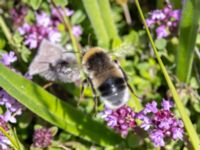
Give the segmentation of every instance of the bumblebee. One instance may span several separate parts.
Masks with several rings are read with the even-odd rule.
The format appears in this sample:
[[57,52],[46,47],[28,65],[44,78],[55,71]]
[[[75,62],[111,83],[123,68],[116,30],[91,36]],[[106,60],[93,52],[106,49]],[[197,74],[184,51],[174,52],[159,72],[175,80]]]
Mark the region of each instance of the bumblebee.
[[[81,81],[80,77],[81,67],[87,75],[87,77],[85,81],[89,82],[92,88],[93,93],[96,104],[97,105],[98,98],[97,93],[98,92],[102,101],[104,102],[106,106],[112,109],[119,108],[127,102],[129,98],[129,93],[128,88],[133,92],[133,91],[129,84],[128,84],[126,75],[116,60],[114,62],[109,56],[103,49],[96,47],[97,48],[92,48],[86,51],[82,56],[82,65],[80,66],[77,64],[76,59],[74,54],[66,52],[63,48],[57,45],[53,44],[46,40],[43,40],[36,56],[29,66],[29,74],[33,75],[38,74],[48,80],[52,81],[56,81],[69,82],[67,83],[73,82],[77,85],[79,85]],[[83,95],[84,87],[85,84],[82,84],[81,95]]]
[[[125,73],[122,69],[119,64],[116,60],[113,61],[110,57],[103,49],[96,47],[97,48],[92,48],[87,51],[83,56],[82,61],[82,66],[88,77],[87,79],[91,85],[95,100],[96,102],[97,100],[97,92],[98,92],[100,96],[102,101],[104,102],[106,106],[112,109],[116,109],[127,103],[128,100],[130,96],[129,91],[133,92],[132,88],[130,86],[127,81],[127,77]],[[81,91],[83,92],[84,86]]]

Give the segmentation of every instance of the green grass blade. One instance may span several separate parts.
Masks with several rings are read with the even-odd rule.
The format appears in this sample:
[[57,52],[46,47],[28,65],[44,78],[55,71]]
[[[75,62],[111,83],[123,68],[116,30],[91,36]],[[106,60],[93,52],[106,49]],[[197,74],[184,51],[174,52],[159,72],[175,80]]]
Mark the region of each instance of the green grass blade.
[[190,119],[188,116],[188,115],[180,98],[171,80],[163,63],[159,55],[154,43],[153,39],[151,35],[148,27],[145,21],[145,19],[139,3],[138,0],[135,0],[136,5],[139,12],[140,16],[142,20],[147,33],[153,49],[160,66],[164,76],[172,94],[178,110],[184,123],[184,125],[190,139],[192,145],[195,150],[199,150],[200,148],[200,144],[198,135],[194,128]]
[[101,13],[98,2],[96,1],[98,0],[82,0],[84,6],[91,23],[96,35],[98,41],[98,45],[102,47],[107,48],[109,47],[109,37],[107,33],[106,29],[104,25],[103,19],[101,15]]
[[0,125],[0,133],[1,133],[8,138],[11,143],[11,144],[15,150],[19,150],[20,148],[19,144],[8,132],[7,134],[7,130],[6,132]]
[[170,0],[170,1],[175,9],[180,9],[181,7],[182,2],[183,4],[183,0]]
[[180,30],[179,44],[177,54],[177,64],[176,73],[178,78],[183,82],[188,82],[190,78],[192,67],[193,62],[194,52],[195,43],[198,31],[198,22],[200,14],[200,1],[198,0],[187,0],[183,8],[182,15],[179,28]]
[[84,139],[107,147],[110,146],[114,146],[119,144],[123,142],[123,139],[118,135],[114,133],[110,130],[104,125],[96,121],[92,120],[90,116],[88,116],[80,111],[49,93],[42,88],[36,84],[13,72],[11,70],[0,63],[0,86],[21,103],[33,112],[45,120],[66,131],[77,136],[79,136]]
[[118,38],[118,34],[117,29],[114,22],[112,15],[112,13],[110,3],[108,0],[98,0],[98,2],[101,14],[104,24],[105,27],[110,40],[112,40]]

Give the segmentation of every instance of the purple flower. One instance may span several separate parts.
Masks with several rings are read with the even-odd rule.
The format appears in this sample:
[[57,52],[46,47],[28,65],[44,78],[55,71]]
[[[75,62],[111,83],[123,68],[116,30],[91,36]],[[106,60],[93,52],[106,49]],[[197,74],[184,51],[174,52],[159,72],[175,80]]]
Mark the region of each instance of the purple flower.
[[74,11],[68,8],[65,8],[64,10],[61,8],[60,7],[56,8],[53,7],[51,10],[53,17],[55,17],[61,19],[60,16],[61,18],[60,14],[60,12],[62,16],[68,15],[67,16],[69,17],[73,15],[74,13]]
[[147,20],[146,18],[146,23],[148,27],[152,26],[155,22],[153,19],[149,18]]
[[151,112],[155,113],[159,110],[157,108],[157,104],[154,100],[152,103],[148,103],[145,108],[143,112],[146,114]]
[[169,15],[167,14],[171,13],[172,9],[172,6],[173,5],[169,4],[165,6],[162,11],[163,11],[164,14]]
[[183,136],[184,132],[183,131],[183,124],[181,120],[175,118],[174,114],[170,111],[170,108],[172,108],[173,104],[172,102],[167,100],[163,99],[161,106],[162,106],[162,109],[159,109],[155,106],[157,106],[157,103],[154,101],[150,103],[146,104],[145,108],[140,112],[136,115],[136,118],[141,120],[142,122],[140,125],[141,129],[142,128],[149,133],[149,136],[155,147],[162,146],[166,145],[165,144],[164,139],[167,138],[176,140],[179,139],[181,140]]
[[128,133],[129,129],[133,129],[136,125],[135,118],[135,114],[130,107],[126,106],[122,106],[121,108],[114,110],[108,109],[110,108],[105,108],[105,110],[100,113],[101,118],[105,120],[107,122],[107,126],[114,129],[116,131],[121,134],[122,137],[126,137]]
[[30,31],[31,27],[29,24],[25,23],[20,27],[19,26],[18,30],[20,34],[20,35],[24,35],[26,33]]
[[11,144],[10,140],[6,137],[2,135],[0,135],[0,149],[3,150],[10,150],[9,147],[10,143]]
[[143,121],[140,127],[144,129],[146,131],[150,128],[152,124],[152,120],[148,117],[144,115],[142,114],[144,113],[139,113],[139,116],[137,113],[137,118]]
[[115,128],[117,126],[117,122],[118,120],[116,119],[119,119],[115,116],[109,116],[105,119],[107,122],[107,126],[109,126],[111,128]]
[[[16,115],[21,115],[22,112],[21,112],[23,108],[21,104],[12,97],[5,91],[3,90],[4,89],[0,90],[0,105],[4,105],[8,111],[9,112]],[[9,121],[13,122],[13,123],[17,121],[12,117],[11,118],[11,114],[7,114],[8,117],[9,115],[8,119],[9,117]]]
[[160,10],[156,10],[152,12],[151,15],[152,20],[161,20],[165,18],[165,14]]
[[173,102],[168,100],[163,99],[162,104],[161,104],[164,110],[171,110],[169,109],[173,107]]
[[74,13],[74,11],[68,8],[66,8],[66,15],[68,16],[72,16]]
[[[13,113],[7,110],[4,115],[4,120],[7,122],[16,123],[16,118],[14,117],[15,116],[11,114]],[[15,115],[21,115],[21,110],[20,110],[16,112],[17,114]]]
[[41,14],[36,13],[36,21],[37,25],[45,27],[48,27],[51,23],[50,16],[49,16],[44,12],[40,13]]
[[24,43],[26,44],[24,45],[29,45],[29,48],[32,49],[39,47],[38,46],[38,39],[37,34],[33,33],[34,34],[28,34],[30,35],[26,36],[26,39]]
[[168,33],[166,26],[162,25],[160,26],[156,29],[157,38],[163,38],[168,36],[169,35],[169,31]]
[[82,30],[80,26],[78,25],[76,25],[72,27],[72,31],[75,37],[80,37],[78,36],[82,35]]
[[52,133],[49,129],[45,128],[40,128],[42,129],[36,129],[34,133],[33,140],[33,144],[35,147],[46,148],[51,144],[53,137]]
[[150,13],[149,14],[149,18],[146,19],[146,22],[149,27],[156,30],[157,38],[165,38],[171,35],[175,35],[175,34],[177,31],[178,22],[179,22],[181,15],[181,11],[179,10],[173,10],[171,4],[167,4],[162,10],[155,10]]
[[[26,22],[21,22],[17,27],[18,32],[24,37],[24,44],[28,46],[30,49],[34,49],[38,48],[42,39],[46,39],[52,42],[53,43],[57,43],[61,42],[61,38],[62,38],[61,34],[58,30],[58,26],[59,24],[63,24],[63,20],[61,16],[62,14],[62,16],[66,15],[69,16],[73,15],[74,11],[68,8],[65,8],[64,10],[59,7],[58,8],[52,7],[51,9],[51,13],[50,15],[44,12],[45,11],[40,11],[40,13],[35,13],[35,21],[31,24],[30,24]],[[82,34],[82,30],[80,26],[78,25],[77,25],[73,27],[72,31],[75,36],[78,37]]]
[[6,131],[10,130],[9,129],[8,125],[7,124],[6,117],[4,115],[0,115],[0,126]]
[[169,13],[170,17],[171,17],[175,20],[180,20],[181,15],[181,11],[179,10],[175,10],[171,12],[170,11],[170,15]]
[[18,27],[19,26],[24,22],[24,19],[28,12],[28,8],[24,6],[20,6],[18,7],[13,8],[10,10],[10,14],[14,23],[14,26]]
[[17,60],[17,57],[16,57],[14,52],[12,51],[11,50],[8,54],[6,53],[2,54],[1,53],[2,57],[0,61],[5,65],[8,66],[12,65],[10,64],[14,62]]
[[[171,118],[165,118],[163,119],[161,120],[163,121],[159,121],[159,123],[158,127],[164,130],[169,130],[171,128],[171,124],[172,125],[174,120]],[[158,121],[158,120],[157,119],[157,121]]]
[[51,30],[48,35],[49,40],[54,43],[59,43],[61,40],[61,33],[56,30]]
[[150,134],[150,138],[154,144],[155,147],[164,146],[165,144],[164,139],[164,135],[162,131],[158,129],[159,130],[154,130],[149,133]]
[[31,24],[25,23],[21,26],[19,27],[18,28],[19,33],[24,36],[24,41],[25,45],[26,45],[31,49],[39,48],[38,47],[39,45],[42,40],[43,39],[45,38],[50,40],[51,41],[56,43],[61,41],[61,35],[57,30],[57,26],[55,26],[54,20],[48,15],[44,12],[40,12],[42,13],[36,13],[36,19],[35,23]]
[[172,128],[172,136],[174,140],[180,139],[181,141],[183,138],[183,134],[184,132],[182,128]]

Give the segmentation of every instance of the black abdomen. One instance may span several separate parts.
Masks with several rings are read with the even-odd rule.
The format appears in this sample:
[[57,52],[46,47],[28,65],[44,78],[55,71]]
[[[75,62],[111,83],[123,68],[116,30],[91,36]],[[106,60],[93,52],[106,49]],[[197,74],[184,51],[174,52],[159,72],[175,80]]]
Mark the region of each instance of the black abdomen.
[[116,93],[126,88],[126,85],[124,79],[119,77],[108,77],[110,78],[106,79],[102,85],[98,87],[98,89],[101,94],[101,96],[108,96]]
[[129,96],[126,84],[123,78],[117,77],[108,77],[110,78],[106,79],[102,85],[98,87],[98,89],[104,102],[108,107],[113,108],[118,108],[125,104],[128,100]]

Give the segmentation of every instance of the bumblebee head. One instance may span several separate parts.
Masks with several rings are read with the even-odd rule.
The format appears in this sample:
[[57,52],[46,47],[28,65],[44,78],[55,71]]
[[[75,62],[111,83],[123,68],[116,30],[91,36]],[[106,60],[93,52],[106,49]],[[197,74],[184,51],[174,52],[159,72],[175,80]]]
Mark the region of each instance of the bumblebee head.
[[111,61],[110,62],[110,58],[109,55],[100,48],[92,48],[87,51],[83,57],[83,59],[82,63],[88,71],[97,71],[97,72],[102,70],[106,68],[105,67],[109,65]]

